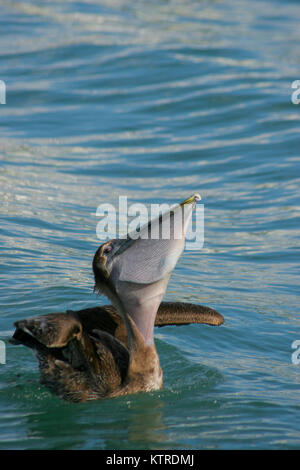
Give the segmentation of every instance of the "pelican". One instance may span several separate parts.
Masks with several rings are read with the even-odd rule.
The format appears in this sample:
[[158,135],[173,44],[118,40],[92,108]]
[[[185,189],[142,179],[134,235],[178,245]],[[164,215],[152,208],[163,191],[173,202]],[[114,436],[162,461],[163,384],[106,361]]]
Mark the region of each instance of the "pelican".
[[[104,295],[111,301],[111,305],[99,306],[82,310],[42,315],[18,321],[14,324],[16,328],[11,341],[15,344],[22,344],[32,349],[38,359],[40,372],[40,382],[60,398],[73,402],[80,402],[120,396],[127,394],[157,390],[163,388],[163,375],[158,354],[154,342],[154,327],[195,323],[203,323],[217,326],[224,322],[223,316],[211,308],[182,302],[162,302],[170,276],[184,248],[187,229],[193,210],[200,196],[196,194],[174,206],[169,211],[148,223],[133,237],[129,233],[125,239],[112,239],[102,244],[97,250],[93,259],[93,268],[95,283],[95,291]],[[163,237],[163,227],[169,224],[169,238]]]

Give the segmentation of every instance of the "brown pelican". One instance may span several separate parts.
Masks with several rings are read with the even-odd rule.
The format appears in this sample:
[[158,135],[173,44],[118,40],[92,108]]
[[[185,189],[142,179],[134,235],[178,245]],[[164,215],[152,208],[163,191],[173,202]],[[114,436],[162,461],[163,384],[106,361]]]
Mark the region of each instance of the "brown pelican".
[[[118,396],[131,393],[161,389],[163,385],[163,375],[154,341],[154,326],[179,325],[194,323],[204,323],[212,325],[221,325],[224,320],[221,314],[210,308],[187,303],[173,302],[162,302],[169,278],[183,250],[187,227],[194,207],[200,196],[194,195],[143,227],[135,237],[128,235],[126,239],[114,239],[104,243],[96,251],[93,261],[93,267],[95,282],[95,290],[109,298],[112,305],[38,316],[16,322],[12,343],[23,344],[33,349],[39,362],[41,383],[50,389],[55,395],[70,401],[77,402]],[[167,220],[169,226],[168,237],[164,237],[163,230]]]

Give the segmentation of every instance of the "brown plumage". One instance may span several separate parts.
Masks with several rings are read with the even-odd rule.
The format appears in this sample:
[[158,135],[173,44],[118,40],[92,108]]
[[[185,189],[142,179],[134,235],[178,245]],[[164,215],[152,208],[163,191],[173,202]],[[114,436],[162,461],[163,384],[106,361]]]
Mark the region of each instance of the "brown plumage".
[[[126,379],[129,363],[128,338],[125,326],[121,317],[113,306],[107,305],[75,311],[70,311],[39,316],[15,322],[16,330],[11,341],[15,344],[23,344],[34,350],[39,363],[41,383],[48,387],[54,394],[69,401],[78,402],[120,395],[128,393],[128,384]],[[186,325],[192,323],[202,323],[217,326],[224,322],[224,317],[214,310],[204,306],[187,303],[173,302],[162,302],[158,310],[154,326],[161,327],[171,325]]]
[[[160,389],[163,384],[163,376],[153,337],[154,326],[181,325],[192,323],[204,323],[217,326],[224,322],[222,315],[210,308],[188,303],[170,302],[161,302],[170,274],[182,251],[187,221],[183,218],[184,229],[183,236],[179,239],[174,237],[167,243],[163,240],[144,240],[141,235],[139,239],[112,240],[100,246],[93,259],[93,266],[96,290],[104,294],[112,301],[111,305],[39,316],[15,322],[16,330],[11,341],[16,344],[23,344],[33,349],[39,362],[41,383],[50,389],[56,395],[69,401],[78,402],[119,396],[125,394]],[[197,197],[192,197],[176,207],[179,212],[186,203],[191,206],[187,218],[189,218]],[[150,230],[152,224],[148,224],[145,230]],[[162,223],[162,217],[157,223]]]

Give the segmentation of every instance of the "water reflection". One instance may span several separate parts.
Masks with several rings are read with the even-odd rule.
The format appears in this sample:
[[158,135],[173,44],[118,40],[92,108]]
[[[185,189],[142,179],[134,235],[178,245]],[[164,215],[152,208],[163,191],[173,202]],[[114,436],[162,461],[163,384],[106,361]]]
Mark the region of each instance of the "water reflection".
[[120,442],[119,448],[158,448],[164,439],[163,403],[158,394],[146,394],[130,395],[125,398],[99,401],[86,404],[69,404],[48,395],[46,391],[39,404],[37,400],[32,400],[33,412],[24,414],[23,421],[26,419],[27,436],[31,443],[30,447],[57,449],[79,449],[83,448],[106,449],[115,449],[115,438]]

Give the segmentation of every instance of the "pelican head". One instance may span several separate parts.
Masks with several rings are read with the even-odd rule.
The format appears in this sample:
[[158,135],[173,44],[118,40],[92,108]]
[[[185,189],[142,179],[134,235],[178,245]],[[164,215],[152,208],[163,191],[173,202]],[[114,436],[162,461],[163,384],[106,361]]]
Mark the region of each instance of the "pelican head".
[[165,293],[170,276],[184,248],[187,229],[193,210],[200,196],[196,193],[179,204],[172,206],[170,210],[143,226],[138,233],[128,234],[126,239],[112,239],[102,244],[96,252],[93,261],[93,268],[95,280],[95,290],[107,296],[120,313],[126,323],[129,317],[133,321],[147,344],[153,344],[153,336],[155,318],[159,306]]

